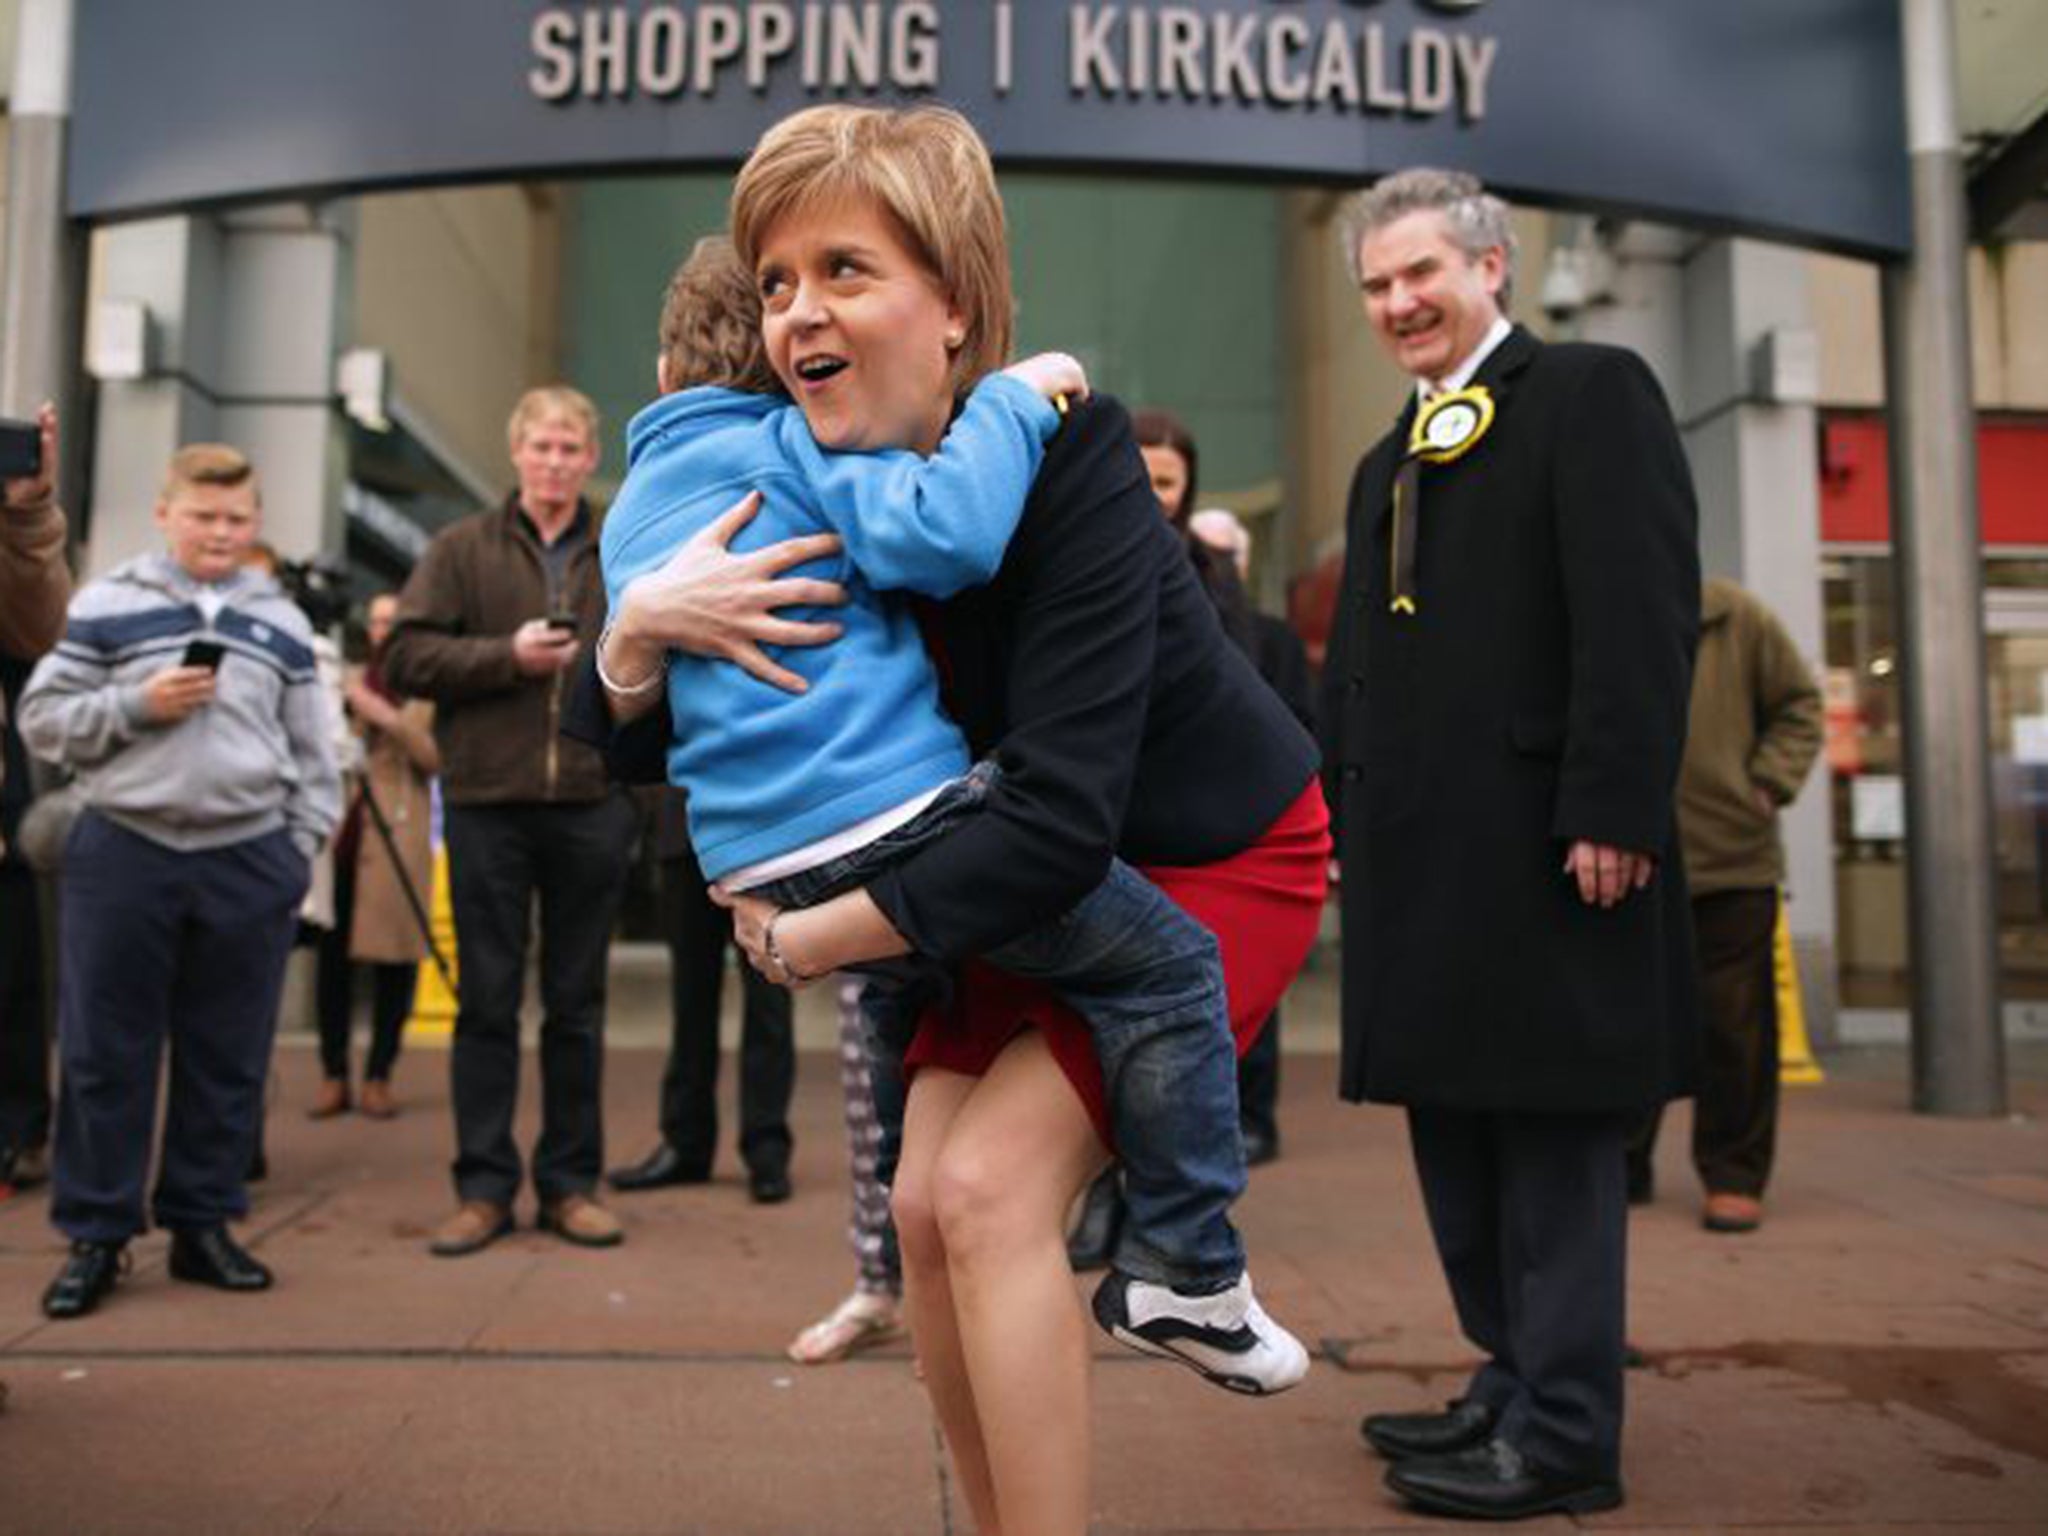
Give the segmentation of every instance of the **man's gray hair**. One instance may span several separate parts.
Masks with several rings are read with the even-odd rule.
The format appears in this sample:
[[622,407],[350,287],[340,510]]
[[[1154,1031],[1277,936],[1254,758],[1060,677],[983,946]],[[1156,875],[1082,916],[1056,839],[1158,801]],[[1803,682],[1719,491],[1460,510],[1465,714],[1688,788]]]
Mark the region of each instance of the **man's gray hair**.
[[1432,211],[1443,213],[1450,240],[1471,260],[1490,249],[1500,247],[1504,256],[1504,277],[1496,300],[1503,315],[1510,309],[1517,244],[1506,203],[1485,191],[1479,179],[1465,172],[1418,166],[1387,176],[1347,200],[1340,214],[1339,228],[1348,267],[1355,284],[1361,282],[1360,249],[1364,237],[1412,213]]

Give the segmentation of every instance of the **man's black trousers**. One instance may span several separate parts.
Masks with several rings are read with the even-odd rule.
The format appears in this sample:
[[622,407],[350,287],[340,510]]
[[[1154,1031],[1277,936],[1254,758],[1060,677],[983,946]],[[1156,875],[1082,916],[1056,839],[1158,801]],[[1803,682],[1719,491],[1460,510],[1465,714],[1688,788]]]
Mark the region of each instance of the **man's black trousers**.
[[1486,1357],[1465,1394],[1497,1411],[1498,1434],[1538,1464],[1561,1473],[1606,1479],[1618,1476],[1623,1407],[1626,1245],[1625,1150],[1631,1115],[1480,1111],[1414,1107],[1409,1110],[1411,1140],[1431,1228],[1463,1331]]
[[453,915],[457,932],[459,1005],[451,1062],[451,1090],[458,1142],[453,1171],[458,1197],[510,1206],[523,1180],[522,1158],[513,1131],[520,1076],[519,1011],[535,903],[539,916],[541,1132],[532,1157],[532,1183],[543,1201],[594,1190],[604,1161],[601,1099],[608,950],[636,825],[635,812],[622,792],[597,801],[571,804],[529,803],[449,806],[446,817]]
[[[720,1062],[719,1026],[726,951],[732,939],[732,915],[709,900],[703,873],[693,853],[662,860],[661,911],[671,962],[672,1042],[661,1090],[661,1132],[691,1174],[710,1174],[718,1142],[717,1082]],[[750,1171],[786,1172],[793,1144],[787,1118],[796,1074],[791,993],[768,982],[741,959],[740,970],[743,994],[738,1093],[741,1156]]]
[[51,1115],[49,1043],[46,1030],[43,937],[37,877],[24,863],[0,863],[0,1153],[42,1148],[48,1140]]

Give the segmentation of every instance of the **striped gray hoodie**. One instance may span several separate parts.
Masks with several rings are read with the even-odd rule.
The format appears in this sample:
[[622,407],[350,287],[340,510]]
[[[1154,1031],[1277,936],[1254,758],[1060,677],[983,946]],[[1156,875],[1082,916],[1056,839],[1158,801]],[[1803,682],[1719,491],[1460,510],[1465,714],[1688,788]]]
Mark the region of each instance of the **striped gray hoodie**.
[[[21,700],[19,727],[31,752],[74,771],[88,806],[139,835],[181,851],[225,846],[286,827],[300,852],[311,859],[339,819],[340,787],[306,619],[269,575],[247,568],[221,584],[201,584],[164,553],[132,559],[79,591],[70,604],[65,636],[36,667]],[[171,726],[147,718],[142,691],[150,676],[179,662],[187,643],[199,637],[219,642],[225,649],[213,701]]]

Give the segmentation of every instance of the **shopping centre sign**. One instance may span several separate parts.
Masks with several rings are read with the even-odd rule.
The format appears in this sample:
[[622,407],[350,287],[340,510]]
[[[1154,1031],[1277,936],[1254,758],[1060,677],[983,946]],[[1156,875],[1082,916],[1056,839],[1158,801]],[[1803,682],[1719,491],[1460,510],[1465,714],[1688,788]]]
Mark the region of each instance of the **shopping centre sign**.
[[1190,172],[1346,184],[1419,161],[1464,166],[1513,196],[1773,235],[1873,255],[1904,249],[1909,236],[1896,0],[1129,0],[669,0],[565,4],[526,0],[177,0],[92,0],[78,7],[70,206],[82,218],[118,217],[179,207],[449,181],[734,164],[777,117],[815,101],[938,98],[968,113],[1004,165]]

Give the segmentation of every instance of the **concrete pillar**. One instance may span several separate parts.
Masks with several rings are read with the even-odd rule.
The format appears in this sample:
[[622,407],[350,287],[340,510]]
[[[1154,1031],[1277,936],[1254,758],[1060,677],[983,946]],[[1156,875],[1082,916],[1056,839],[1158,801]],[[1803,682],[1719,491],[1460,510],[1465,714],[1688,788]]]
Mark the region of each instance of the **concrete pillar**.
[[352,209],[315,210],[299,205],[278,205],[221,216],[181,216],[114,226],[98,237],[96,296],[140,300],[149,308],[154,356],[147,378],[102,383],[97,423],[90,567],[97,572],[159,544],[152,513],[164,463],[177,446],[195,440],[227,440],[249,453],[264,483],[265,537],[288,559],[341,547],[339,492],[346,469],[346,438],[332,390],[334,360],[346,334],[352,263]]
[[[65,217],[63,194],[71,95],[72,6],[69,0],[25,0],[20,7],[6,146],[7,203],[3,323],[0,327],[0,413],[27,420],[44,400],[55,402],[66,419],[75,403],[83,238]],[[65,465],[59,465],[59,495],[71,502],[84,435],[72,421],[63,436]]]
[[1999,977],[1982,570],[1970,341],[1964,160],[1957,120],[1954,18],[1947,0],[1904,0],[1901,11],[1914,243],[1911,257],[1888,264],[1882,274],[1906,765],[1907,865],[1915,1107],[1923,1112],[1991,1116],[2005,1112],[2006,1092]]

